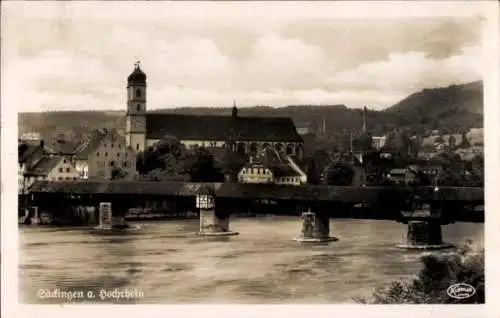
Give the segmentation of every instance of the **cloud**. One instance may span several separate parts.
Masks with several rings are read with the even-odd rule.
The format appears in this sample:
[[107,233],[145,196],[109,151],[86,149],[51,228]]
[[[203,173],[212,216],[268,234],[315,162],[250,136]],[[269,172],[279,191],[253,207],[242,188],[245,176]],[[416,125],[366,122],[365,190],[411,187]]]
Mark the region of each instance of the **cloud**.
[[431,58],[424,52],[391,53],[386,60],[363,64],[356,68],[341,72],[332,77],[330,82],[330,86],[351,87],[370,87],[383,91],[390,91],[405,92],[409,94],[425,88],[429,88],[473,81],[481,79],[482,70],[481,47],[477,46],[473,47],[465,47],[459,55],[455,55],[444,59],[437,59]]
[[442,86],[481,79],[481,48],[479,44],[479,29],[476,19],[438,19],[372,20],[280,18],[275,20],[270,16],[239,18],[229,17],[162,17],[137,14],[137,16],[114,14],[106,19],[74,14],[78,9],[64,10],[58,15],[52,14],[52,18],[8,14],[4,26],[5,44],[2,48],[2,97],[10,106],[21,111],[36,111],[42,109],[125,109],[125,92],[126,78],[132,70],[132,64],[139,58],[148,77],[148,105],[149,109],[178,106],[205,106],[230,105],[235,98],[239,105],[344,104],[357,107],[364,105],[375,108],[387,107],[419,89]]

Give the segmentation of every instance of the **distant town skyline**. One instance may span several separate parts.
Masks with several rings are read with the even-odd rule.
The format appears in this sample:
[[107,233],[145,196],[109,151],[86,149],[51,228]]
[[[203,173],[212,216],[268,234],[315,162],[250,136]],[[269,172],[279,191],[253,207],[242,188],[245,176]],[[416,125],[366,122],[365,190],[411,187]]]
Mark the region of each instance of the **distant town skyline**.
[[[344,104],[350,107],[366,107],[379,110],[392,105],[407,96],[424,88],[440,87],[482,80],[481,19],[463,14],[459,17],[370,18],[352,17],[348,19],[334,16],[334,6],[325,6],[323,14],[311,14],[305,4],[303,11],[262,4],[216,4],[195,4],[190,7],[165,3],[149,4],[105,5],[100,2],[75,3],[63,2],[57,4],[40,2],[29,6],[17,3],[2,4],[2,92],[7,95],[9,106],[21,111],[62,110],[125,110],[125,81],[137,60],[148,77],[148,109],[200,106],[231,107],[234,99],[239,107],[260,105],[279,106],[298,104]],[[334,18],[327,17],[330,10]]]

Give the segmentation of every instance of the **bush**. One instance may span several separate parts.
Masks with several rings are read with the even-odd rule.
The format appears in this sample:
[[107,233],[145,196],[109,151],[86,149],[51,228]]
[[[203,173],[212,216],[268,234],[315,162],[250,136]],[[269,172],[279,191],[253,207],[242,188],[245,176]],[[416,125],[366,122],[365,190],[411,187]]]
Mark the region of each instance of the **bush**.
[[[421,259],[423,264],[423,267],[414,279],[409,281],[396,281],[376,289],[371,297],[367,298],[357,298],[356,302],[366,304],[485,304],[484,287],[484,248],[478,251],[472,246],[470,241],[456,251],[451,253],[440,253],[424,254]],[[448,287],[457,283],[466,283],[472,286],[476,289],[476,293],[470,298],[460,300],[454,299],[448,296],[447,291]]]

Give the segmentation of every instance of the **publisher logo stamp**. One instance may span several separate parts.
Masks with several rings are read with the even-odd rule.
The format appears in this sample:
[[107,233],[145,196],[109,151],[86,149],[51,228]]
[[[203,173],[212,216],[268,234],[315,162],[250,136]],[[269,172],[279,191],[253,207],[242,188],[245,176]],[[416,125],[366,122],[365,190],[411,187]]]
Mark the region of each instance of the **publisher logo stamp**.
[[462,299],[466,299],[472,297],[476,292],[475,288],[469,284],[463,283],[452,284],[447,290],[447,293],[449,297],[460,300]]

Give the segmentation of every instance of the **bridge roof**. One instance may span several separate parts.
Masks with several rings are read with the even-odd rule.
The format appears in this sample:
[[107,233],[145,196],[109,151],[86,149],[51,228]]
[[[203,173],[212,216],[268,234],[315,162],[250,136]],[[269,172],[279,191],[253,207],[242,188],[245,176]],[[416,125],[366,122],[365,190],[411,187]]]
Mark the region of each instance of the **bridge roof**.
[[[404,198],[410,194],[410,190],[403,187],[356,187],[308,185],[300,186],[265,184],[215,183],[210,183],[216,197],[231,198],[298,200],[336,201],[341,202],[374,202],[389,201]],[[195,196],[205,183],[183,182],[158,182],[136,181],[121,181],[64,182],[36,181],[30,189],[32,193],[61,193],[84,194],[126,194],[185,196]],[[484,188],[471,188],[443,187],[435,194],[432,188],[421,188],[418,192],[421,197],[432,197],[441,200],[484,201]]]

